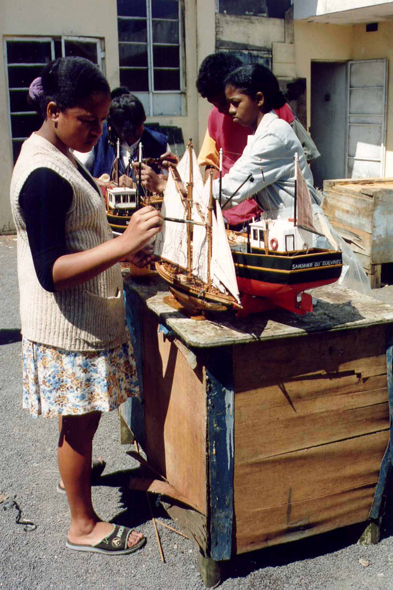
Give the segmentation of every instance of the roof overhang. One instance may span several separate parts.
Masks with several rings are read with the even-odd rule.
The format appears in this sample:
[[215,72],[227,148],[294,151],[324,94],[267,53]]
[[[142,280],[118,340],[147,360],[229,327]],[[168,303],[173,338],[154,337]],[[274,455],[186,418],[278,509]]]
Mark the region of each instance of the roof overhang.
[[294,20],[304,20],[311,22],[327,23],[341,25],[348,25],[379,22],[393,19],[393,2],[384,0],[377,1],[347,0],[294,0]]

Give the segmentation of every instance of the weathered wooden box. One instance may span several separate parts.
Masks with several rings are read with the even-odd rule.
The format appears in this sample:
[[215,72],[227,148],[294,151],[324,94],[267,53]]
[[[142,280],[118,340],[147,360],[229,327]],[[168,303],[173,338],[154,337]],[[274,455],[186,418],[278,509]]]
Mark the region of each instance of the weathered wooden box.
[[389,442],[389,415],[386,350],[390,345],[393,308],[352,291],[338,287],[327,287],[314,293],[320,298],[314,313],[301,317],[282,311],[238,320],[232,316],[224,321],[198,322],[185,318],[167,305],[159,286],[133,284],[126,285],[128,315],[132,329],[138,337],[137,354],[143,375],[143,416],[122,415],[142,443],[150,463],[181,495],[194,510],[170,507],[169,513],[199,545],[203,554],[216,561],[226,560],[237,554],[306,537],[367,520],[373,505],[382,460]]
[[323,209],[333,226],[340,236],[350,243],[352,249],[357,256],[370,279],[371,288],[381,287],[381,278],[382,264],[393,263],[393,226],[392,222],[393,210],[393,179],[389,178],[382,179],[365,179],[325,180],[323,190],[324,196]]

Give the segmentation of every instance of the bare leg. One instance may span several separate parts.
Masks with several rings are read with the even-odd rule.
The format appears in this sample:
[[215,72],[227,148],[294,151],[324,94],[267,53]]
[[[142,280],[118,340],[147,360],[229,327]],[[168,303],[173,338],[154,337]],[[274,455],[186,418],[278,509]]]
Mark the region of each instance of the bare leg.
[[[92,444],[93,438],[98,426],[101,415],[98,411],[79,416],[62,416],[58,451],[59,469],[66,491],[71,513],[71,524],[68,534],[70,543],[92,545],[99,542],[113,530],[113,524],[102,522],[96,514],[92,505],[91,494],[91,476]],[[144,535],[134,532],[128,537],[128,547],[135,545]]]
[[[59,434],[61,433],[62,427],[62,417],[60,414],[59,419]],[[64,483],[61,477],[60,480],[59,484],[61,488],[65,489]],[[100,458],[99,456],[98,461],[104,461],[104,460],[101,456]]]

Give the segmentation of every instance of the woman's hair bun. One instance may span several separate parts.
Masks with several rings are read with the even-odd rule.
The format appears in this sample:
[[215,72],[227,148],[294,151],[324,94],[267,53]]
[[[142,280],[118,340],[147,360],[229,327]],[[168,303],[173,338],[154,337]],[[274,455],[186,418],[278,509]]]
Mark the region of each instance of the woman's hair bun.
[[30,99],[34,102],[38,101],[42,98],[44,93],[42,83],[42,78],[40,77],[36,77],[31,83],[29,87],[28,95]]

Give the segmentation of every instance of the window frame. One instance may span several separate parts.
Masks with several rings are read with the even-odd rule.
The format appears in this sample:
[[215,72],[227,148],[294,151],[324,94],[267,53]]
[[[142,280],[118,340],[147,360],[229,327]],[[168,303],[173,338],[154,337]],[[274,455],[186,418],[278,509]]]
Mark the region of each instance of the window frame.
[[89,37],[64,35],[43,36],[37,35],[33,36],[13,35],[3,36],[3,44],[4,62],[6,73],[7,105],[7,109],[9,133],[11,144],[12,159],[15,161],[14,154],[14,143],[18,143],[22,144],[28,137],[13,136],[12,127],[12,116],[36,116],[37,114],[35,110],[17,111],[12,112],[11,107],[11,92],[16,90],[21,91],[28,92],[28,87],[22,87],[10,88],[9,68],[12,67],[40,66],[42,69],[46,63],[24,62],[16,64],[10,64],[8,56],[8,43],[28,42],[41,43],[50,43],[50,59],[54,60],[56,55],[55,52],[55,42],[60,40],[62,57],[65,55],[65,45],[66,41],[75,41],[96,43],[97,49],[97,64],[101,71],[105,74],[105,62],[104,39],[99,37]]
[[[155,117],[160,116],[176,116],[176,114],[159,115],[154,113],[154,95],[180,95],[180,116],[185,116],[185,102],[184,97],[186,92],[185,87],[185,71],[184,28],[183,19],[184,9],[183,0],[178,0],[178,10],[177,19],[169,18],[153,18],[152,11],[152,0],[146,0],[146,17],[142,16],[122,16],[117,13],[117,23],[119,20],[128,21],[146,20],[147,39],[146,43],[147,49],[147,68],[149,91],[131,91],[136,97],[148,97],[149,112],[147,116]],[[153,21],[177,22],[179,27],[179,43],[153,43]],[[153,51],[155,45],[173,47],[179,47],[179,67],[155,67]],[[168,71],[179,71],[180,90],[155,90],[154,85],[154,76],[155,70]],[[122,41],[118,40],[119,52],[119,75],[121,71],[134,70],[146,70],[145,66],[120,66],[120,45],[140,45],[145,43],[129,41]]]

